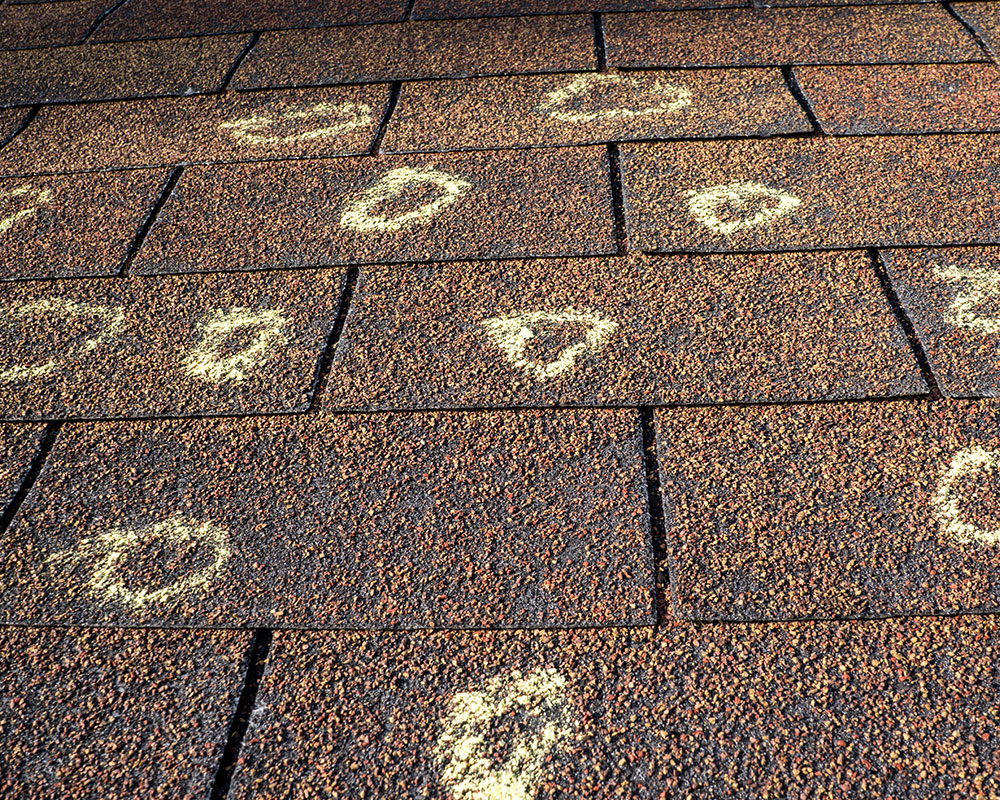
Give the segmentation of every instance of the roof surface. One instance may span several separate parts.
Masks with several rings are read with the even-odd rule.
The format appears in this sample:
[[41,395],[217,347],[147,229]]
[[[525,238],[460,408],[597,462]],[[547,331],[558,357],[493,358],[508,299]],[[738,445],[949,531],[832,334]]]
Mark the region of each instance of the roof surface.
[[1000,3],[677,0],[0,0],[0,796],[7,798],[449,798],[456,800],[579,798],[1000,798],[1000,324]]

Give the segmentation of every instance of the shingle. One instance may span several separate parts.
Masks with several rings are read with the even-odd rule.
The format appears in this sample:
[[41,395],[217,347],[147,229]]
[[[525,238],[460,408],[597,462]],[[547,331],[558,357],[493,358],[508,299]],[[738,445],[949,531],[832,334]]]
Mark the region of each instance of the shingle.
[[751,135],[759,136],[812,130],[811,125],[778,70],[686,71],[668,72],[582,73],[566,75],[489,78],[404,84],[383,143],[383,151],[422,151],[521,146],[581,144],[634,139],[685,138]]
[[617,66],[752,66],[790,64],[926,62],[984,60],[986,55],[965,28],[939,5],[914,5],[765,9],[743,9],[610,15],[605,18],[608,61]]
[[0,105],[4,106],[65,101],[92,100],[190,94],[215,90],[220,86],[228,70],[250,39],[244,35],[177,40],[82,46],[0,53]]
[[0,180],[0,280],[117,274],[129,248],[154,204],[167,177],[164,170],[140,170],[119,173],[40,177]]
[[236,800],[264,800],[286,796],[430,798],[516,797],[521,798],[713,797],[758,798],[825,796],[892,797],[989,797],[997,776],[995,663],[1000,656],[1000,628],[995,617],[810,624],[702,626],[666,623],[657,631],[354,633],[336,635],[301,632],[278,633],[230,796]]
[[414,19],[477,17],[553,13],[636,11],[680,9],[706,7],[750,6],[749,0],[416,0],[413,12]]
[[653,405],[665,403],[769,402],[926,392],[915,359],[884,298],[871,261],[861,253],[820,253],[749,257],[646,257],[436,265],[409,269],[363,268],[323,401],[325,407],[391,409],[573,405]]
[[1000,57],[1000,2],[964,2],[952,3],[951,6],[956,13],[975,30],[977,34],[992,53],[995,58]]
[[1000,137],[988,135],[936,136],[858,138],[628,144],[622,147],[628,229],[633,245],[646,251],[762,251],[921,244],[988,243],[1000,240],[1000,221],[994,211],[999,202]]
[[28,114],[28,110],[21,108],[0,108],[0,147],[4,146],[7,141],[22,125]]
[[220,96],[153,99],[43,108],[29,128],[0,153],[0,171],[6,174],[59,172],[170,165],[188,162],[219,162],[361,154],[368,152],[384,114],[389,94],[388,86],[371,86],[224,94]]
[[979,131],[1000,131],[1000,68],[992,64],[961,64],[957,65],[892,65],[845,67],[800,67],[795,69],[795,75],[824,132],[837,135]]
[[209,271],[349,263],[417,261],[446,258],[499,258],[511,256],[597,254],[613,252],[611,195],[607,155],[603,147],[553,150],[280,162],[263,165],[235,165],[190,168],[185,172],[149,234],[135,262],[135,272]]
[[0,329],[0,418],[13,419],[175,416],[302,411],[308,406],[321,355],[337,314],[343,273],[335,271],[155,277],[127,281],[95,280],[20,282],[0,285],[5,321]]
[[264,33],[234,77],[234,88],[328,84],[352,81],[370,81],[493,74],[544,72],[591,69],[596,66],[592,22],[588,15],[420,22]]
[[0,515],[20,489],[22,480],[27,473],[41,443],[45,428],[41,425],[30,425],[0,424]]
[[239,632],[202,632],[0,628],[0,697],[0,747],[4,754],[4,769],[0,771],[0,794],[12,800],[76,800],[113,797],[200,798],[208,796],[240,689],[249,636]]
[[942,401],[683,410],[662,411],[657,417],[657,443],[667,519],[666,547],[678,614],[697,619],[789,619],[810,617],[903,615],[995,610],[1000,606],[1000,562],[996,482],[1000,430],[997,404]]
[[64,0],[44,5],[16,5],[6,4],[0,11],[0,50],[79,44],[93,24],[115,0]]
[[66,426],[6,538],[0,566],[5,593],[0,601],[4,621],[118,625],[328,627],[547,627],[642,624],[652,622],[652,584],[639,420],[635,411],[458,414],[453,415],[322,416]]
[[997,336],[1000,332],[1000,248],[946,248],[929,250],[896,250],[882,252],[887,268],[905,311],[912,321],[943,394],[954,397],[1000,397],[1000,355],[997,351]]
[[282,28],[313,27],[326,25],[399,21],[405,16],[406,0],[325,0],[321,3],[304,0],[130,0],[107,18],[94,37],[95,41],[125,40],[254,31]]

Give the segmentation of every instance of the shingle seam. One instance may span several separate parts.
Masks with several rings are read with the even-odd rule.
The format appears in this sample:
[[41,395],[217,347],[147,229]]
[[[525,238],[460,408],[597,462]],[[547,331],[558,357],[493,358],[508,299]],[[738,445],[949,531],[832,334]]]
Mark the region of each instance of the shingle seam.
[[593,21],[595,44],[595,53],[598,71],[604,72],[608,70],[608,64],[605,34],[602,13],[595,12],[592,16]]
[[178,166],[172,170],[164,183],[160,192],[149,213],[143,222],[136,236],[123,259],[119,269],[118,276],[122,278],[129,277],[131,266],[145,239],[184,171],[184,166]]
[[992,49],[982,37],[975,25],[965,19],[960,12],[956,10],[951,2],[944,2],[942,5],[946,12],[949,14],[965,28],[974,39],[990,60],[996,61],[1000,54],[994,53]]
[[97,18],[81,39],[79,44],[85,44],[98,30],[107,18],[130,0],[118,0],[112,6],[108,8],[101,14]]
[[345,277],[339,305],[337,315],[318,365],[316,375],[311,388],[311,392],[309,411],[318,410],[320,398],[328,379],[337,347],[342,335],[360,274],[360,267],[354,266],[347,270]]
[[256,707],[256,701],[262,677],[268,661],[273,634],[269,628],[256,628],[251,640],[243,685],[231,723],[227,738],[209,796],[210,800],[225,800],[229,792],[231,782],[251,716]]
[[923,379],[927,383],[932,399],[940,399],[942,394],[933,372],[927,355],[916,333],[912,322],[906,314],[890,279],[878,248],[869,248],[869,254],[874,268],[877,274],[885,295],[899,324],[905,333],[911,349],[920,369]]
[[799,83],[796,75],[792,66],[786,66],[782,68],[782,73],[786,84],[789,90],[802,109],[810,123],[815,134],[825,134],[819,121],[804,91]]
[[261,32],[255,30],[243,49],[237,56],[233,63],[225,75],[217,91],[220,93],[227,90],[236,73],[259,41],[261,36]]
[[396,80],[391,85],[390,92],[383,117],[380,123],[370,149],[370,155],[378,155],[380,151],[389,124],[399,100],[402,88],[402,81]]
[[48,424],[35,456],[25,473],[18,489],[0,516],[0,536],[4,535],[17,514],[38,477],[57,438],[62,422],[56,421]]
[[[665,518],[657,451],[654,407],[642,405],[639,409],[642,438],[643,462],[646,482],[647,500],[647,512],[649,524],[651,568],[654,581],[654,613],[658,626],[665,624],[664,613],[661,604],[663,581],[670,585],[672,581],[671,572],[667,563]],[[676,593],[671,591],[671,598]]]
[[406,8],[404,12],[403,21],[412,21],[416,0],[407,0]]
[[608,147],[608,156],[612,197],[612,203],[614,232],[618,256],[624,256],[629,252],[629,245],[625,211],[624,188],[624,183],[621,165],[621,156],[618,144],[612,142]]
[[16,138],[28,127],[38,114],[41,108],[41,104],[34,104],[30,109],[17,128],[8,136],[0,141],[0,151]]

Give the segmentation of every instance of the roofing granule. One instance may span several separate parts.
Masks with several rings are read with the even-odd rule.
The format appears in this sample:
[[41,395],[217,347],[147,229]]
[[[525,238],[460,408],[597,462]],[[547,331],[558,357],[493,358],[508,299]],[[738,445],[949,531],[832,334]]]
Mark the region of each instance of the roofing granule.
[[973,28],[995,58],[1000,57],[1000,2],[992,1],[990,2],[959,2],[951,4],[951,8],[966,22]]
[[234,77],[233,87],[246,88],[421,78],[462,77],[477,75],[585,70],[596,67],[592,19],[587,15],[419,22],[264,33]]
[[724,797],[776,800],[814,795],[880,797],[991,797],[998,777],[996,663],[1000,655],[1000,631],[995,617],[838,623],[705,626],[667,622],[657,630],[607,630],[560,632],[278,633],[229,796],[241,800],[287,797],[290,793],[320,797],[491,798],[497,786],[517,798]]
[[418,151],[580,144],[637,139],[756,136],[809,131],[813,128],[778,70],[665,71],[610,73],[582,73],[553,76],[525,76],[405,84],[383,142],[383,151]]
[[1000,605],[1000,533],[997,529],[1000,431],[997,403],[916,402],[665,410],[657,414],[657,446],[666,520],[666,545],[677,613],[689,619],[736,620],[854,617],[996,611]]
[[637,11],[734,6],[750,6],[750,0],[416,0],[413,11],[414,19],[461,17],[480,17],[553,13]]
[[446,258],[499,258],[521,256],[600,254],[614,252],[612,201],[606,148],[562,148],[549,150],[398,156],[190,168],[186,170],[150,231],[134,265],[136,273],[243,270],[330,264],[421,261]]
[[74,280],[0,284],[0,300],[6,313],[0,331],[0,418],[17,419],[133,417],[271,413],[305,410],[309,404],[322,352],[337,315],[344,274],[339,270],[231,275],[158,276],[131,280]]
[[363,154],[369,152],[390,96],[388,85],[362,86],[224,94],[220,96],[152,99],[43,108],[29,128],[0,153],[0,171],[7,173],[59,172],[157,166],[196,162],[221,162]]
[[42,5],[16,5],[6,4],[0,11],[0,50],[79,44],[95,21],[113,4],[114,0],[63,0]]
[[653,405],[665,403],[769,402],[926,393],[927,389],[905,337],[886,302],[870,259],[864,253],[813,253],[769,256],[645,257],[447,264],[408,268],[363,268],[334,360],[323,406],[374,409],[588,405]]
[[66,426],[10,530],[0,562],[0,614],[5,622],[61,624],[363,628],[472,627],[549,627],[651,624],[653,596],[639,417],[635,411],[549,412],[431,415],[319,416]]

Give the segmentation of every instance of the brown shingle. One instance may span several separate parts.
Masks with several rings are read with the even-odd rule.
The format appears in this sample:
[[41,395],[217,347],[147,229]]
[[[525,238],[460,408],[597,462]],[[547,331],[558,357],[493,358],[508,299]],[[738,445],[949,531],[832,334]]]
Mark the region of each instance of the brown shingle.
[[1000,2],[993,1],[989,2],[958,2],[951,5],[955,12],[973,28],[995,58],[1000,57]]
[[63,0],[42,5],[17,5],[7,4],[0,8],[0,50],[79,44],[93,24],[113,4],[115,0]]

